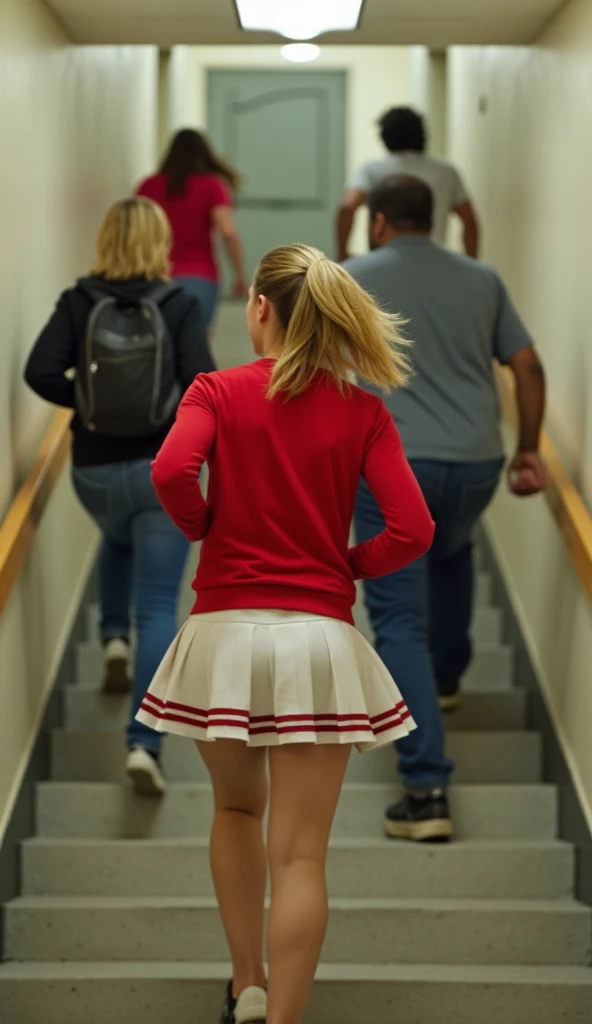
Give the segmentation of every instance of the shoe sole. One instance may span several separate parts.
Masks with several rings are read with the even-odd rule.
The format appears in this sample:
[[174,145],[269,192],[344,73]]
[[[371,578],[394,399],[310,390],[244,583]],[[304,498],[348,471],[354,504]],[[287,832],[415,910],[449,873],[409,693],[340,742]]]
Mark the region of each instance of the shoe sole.
[[461,696],[459,693],[445,696],[440,696],[439,701],[439,705],[442,712],[451,712],[457,710],[461,704]]
[[127,768],[127,775],[132,783],[136,793],[142,796],[153,797],[162,797],[166,790],[166,786],[158,781],[152,773],[145,768]]
[[131,690],[131,679],[129,673],[129,664],[126,658],[113,658],[108,661],[106,667],[102,687],[102,691],[106,694],[128,694]]
[[389,820],[385,821],[385,832],[391,838],[409,840],[417,842],[448,842],[454,838],[454,832],[452,822],[448,819],[435,819],[424,822],[393,822]]

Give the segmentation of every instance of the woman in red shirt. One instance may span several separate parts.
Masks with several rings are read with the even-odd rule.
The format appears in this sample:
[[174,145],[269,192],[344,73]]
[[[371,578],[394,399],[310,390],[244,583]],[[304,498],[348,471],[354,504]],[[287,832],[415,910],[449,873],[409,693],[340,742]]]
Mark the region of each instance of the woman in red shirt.
[[151,176],[141,183],[136,192],[157,202],[165,211],[173,229],[173,246],[171,255],[174,277],[201,303],[207,327],[212,323],[219,295],[219,270],[216,259],[215,235],[220,234],[235,272],[233,295],[238,298],[246,296],[248,289],[245,279],[242,246],[232,213],[232,196],[240,186],[240,175],[216,154],[203,134],[191,129],[183,129],[175,135],[158,174]]
[[[190,541],[203,540],[193,613],[160,667],[137,716],[146,726],[195,739],[212,778],[216,810],[211,839],[212,870],[234,968],[222,1020],[223,1024],[265,1020],[270,1024],[298,1024],[302,1019],[328,924],[325,863],[329,835],[352,746],[368,751],[406,736],[415,726],[397,688],[377,654],[353,627],[354,580],[392,573],[428,550],[433,536],[433,522],[403,452],[397,430],[381,399],[347,381],[352,372],[385,390],[405,383],[406,361],[398,348],[397,319],[384,313],[341,267],[304,245],[292,245],[269,252],[258,268],[247,308],[248,327],[259,362],[195,378],[153,467],[153,480],[164,508]],[[387,527],[373,540],[349,547],[350,527],[360,475],[378,500]],[[271,787],[268,841],[272,896],[267,942],[269,981],[266,995],[262,951],[266,861],[262,824],[267,798],[267,762]],[[199,470],[208,461],[211,482],[206,503],[199,487]]]

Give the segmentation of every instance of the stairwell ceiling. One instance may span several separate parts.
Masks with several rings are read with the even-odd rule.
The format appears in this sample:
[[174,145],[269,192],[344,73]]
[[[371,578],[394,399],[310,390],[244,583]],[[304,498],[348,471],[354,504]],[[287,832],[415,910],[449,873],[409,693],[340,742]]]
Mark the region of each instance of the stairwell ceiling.
[[[360,28],[354,33],[334,33],[321,38],[321,42],[347,44],[424,44],[436,48],[457,44],[525,44],[533,42],[565,0],[365,0]],[[240,28],[233,0],[45,0],[58,16],[74,41],[92,44],[155,44],[165,48],[178,44],[247,45],[251,43],[280,43],[280,38],[272,34],[244,32]]]

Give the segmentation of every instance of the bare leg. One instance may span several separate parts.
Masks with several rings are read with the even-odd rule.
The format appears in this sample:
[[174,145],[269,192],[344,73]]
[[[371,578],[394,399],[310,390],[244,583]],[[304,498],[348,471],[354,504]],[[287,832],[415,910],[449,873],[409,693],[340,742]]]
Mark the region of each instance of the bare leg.
[[334,745],[315,746],[307,744],[270,748],[271,796],[268,846],[272,886],[272,901],[268,927],[269,984],[268,989],[268,1024],[300,1024],[309,998],[328,923],[328,907],[325,866],[329,836],[350,753],[351,747]]
[[263,962],[263,922],[267,867],[262,825],[267,799],[266,748],[249,749],[242,741],[218,740],[214,743],[198,743],[198,747],[211,777],[214,792],[215,814],[211,835],[210,852],[212,874],[233,964],[233,985],[235,998],[248,986],[265,986],[265,974]]

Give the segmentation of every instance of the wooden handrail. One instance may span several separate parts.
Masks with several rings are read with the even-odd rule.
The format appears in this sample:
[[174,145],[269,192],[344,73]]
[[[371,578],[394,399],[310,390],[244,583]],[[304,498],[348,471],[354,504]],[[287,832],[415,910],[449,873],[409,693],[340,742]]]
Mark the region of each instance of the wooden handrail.
[[[571,479],[555,446],[547,432],[543,429],[540,448],[549,476],[549,486],[545,494],[547,502],[556,521],[571,559],[590,601],[592,601],[592,518],[579,492]],[[499,369],[497,376],[501,408],[516,432],[518,419],[513,380],[510,370]]]
[[12,502],[4,520],[0,526],[0,615],[5,607],[32,543],[37,527],[68,458],[70,449],[70,423],[72,416],[71,410],[63,409],[56,414],[42,442],[30,471]]

